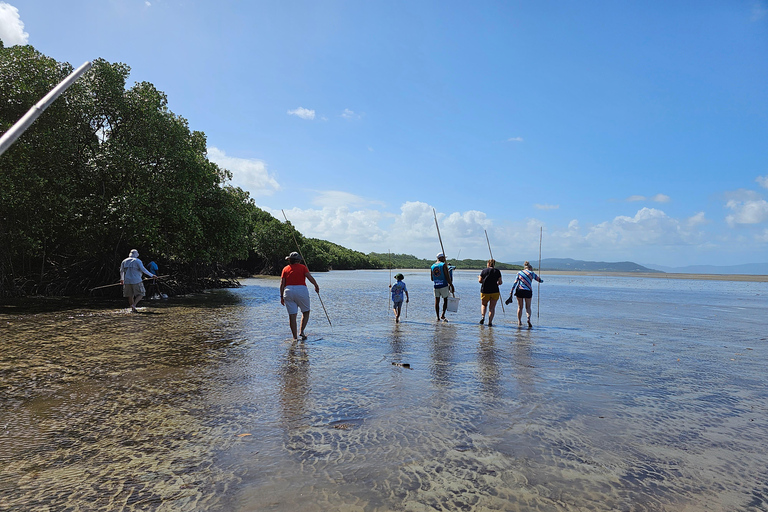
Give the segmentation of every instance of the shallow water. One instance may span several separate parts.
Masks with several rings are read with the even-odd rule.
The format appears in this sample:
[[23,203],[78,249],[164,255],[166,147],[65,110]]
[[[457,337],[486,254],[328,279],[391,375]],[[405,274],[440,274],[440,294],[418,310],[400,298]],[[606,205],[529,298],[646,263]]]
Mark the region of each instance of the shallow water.
[[333,327],[329,326],[315,294],[307,342],[291,344],[285,311],[278,302],[278,279],[247,279],[243,288],[143,304],[143,314],[130,314],[116,304],[81,303],[53,312],[17,312],[5,307],[0,319],[0,510],[136,510],[311,511],[320,510],[699,511],[768,510],[768,389],[766,385],[768,284],[594,276],[544,276],[538,314],[534,295],[534,329],[517,329],[513,305],[499,306],[494,327],[480,326],[477,272],[456,272],[459,312],[436,324],[428,272],[404,272],[412,301],[397,325],[389,308],[386,270],[316,274]]

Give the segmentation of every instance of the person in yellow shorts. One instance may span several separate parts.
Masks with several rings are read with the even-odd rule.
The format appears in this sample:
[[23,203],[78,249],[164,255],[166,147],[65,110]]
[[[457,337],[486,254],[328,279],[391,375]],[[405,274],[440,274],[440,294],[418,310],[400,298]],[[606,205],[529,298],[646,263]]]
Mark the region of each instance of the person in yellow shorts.
[[495,260],[490,258],[487,262],[487,267],[481,271],[478,280],[481,285],[481,319],[479,324],[485,324],[486,309],[488,312],[488,327],[492,326],[496,305],[500,297],[500,293],[499,288],[502,283],[502,275],[500,271],[495,268]]

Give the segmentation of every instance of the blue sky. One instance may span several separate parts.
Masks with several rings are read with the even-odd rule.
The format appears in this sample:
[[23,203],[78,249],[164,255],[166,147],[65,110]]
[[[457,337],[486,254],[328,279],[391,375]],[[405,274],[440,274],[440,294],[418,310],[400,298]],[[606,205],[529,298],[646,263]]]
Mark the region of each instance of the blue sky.
[[233,183],[249,191],[258,205],[282,219],[281,208],[303,233],[363,251],[409,253],[430,259],[440,250],[431,209],[436,209],[448,258],[487,258],[486,229],[498,261],[536,260],[543,229],[542,256],[680,266],[691,264],[727,265],[768,261],[768,0],[580,2],[348,1],[236,1],[202,2],[174,0],[0,0],[0,35],[6,45],[28,43],[45,54],[75,66],[98,57],[131,66],[130,84],[146,80],[167,94],[170,108],[208,136],[209,158],[234,172]]

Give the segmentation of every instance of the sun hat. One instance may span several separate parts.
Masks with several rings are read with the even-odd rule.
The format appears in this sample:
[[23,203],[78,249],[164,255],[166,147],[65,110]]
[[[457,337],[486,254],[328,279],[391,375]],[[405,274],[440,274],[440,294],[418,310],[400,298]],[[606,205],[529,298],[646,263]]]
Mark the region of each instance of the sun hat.
[[129,257],[138,258],[139,254],[138,250],[136,249],[132,249],[129,254]]
[[295,252],[291,252],[290,255],[286,256],[285,259],[288,260],[301,260],[301,257],[299,253],[294,251]]
[[442,252],[437,254],[437,259],[444,258],[445,258],[445,256]]
[[396,280],[400,280],[404,279],[404,275],[401,273],[399,273],[394,276]]

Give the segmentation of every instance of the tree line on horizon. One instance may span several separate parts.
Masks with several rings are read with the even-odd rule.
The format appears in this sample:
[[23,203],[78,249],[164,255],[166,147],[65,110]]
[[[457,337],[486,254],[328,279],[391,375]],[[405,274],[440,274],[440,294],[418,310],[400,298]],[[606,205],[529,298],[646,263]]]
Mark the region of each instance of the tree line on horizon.
[[[381,261],[384,268],[399,268],[404,269],[408,268],[417,269],[429,268],[436,260],[418,258],[409,254],[382,253],[370,252],[368,255]],[[472,259],[465,259],[461,260],[455,259],[448,259],[449,264],[458,269],[467,269],[474,270],[486,268],[487,264],[487,260]],[[497,262],[494,267],[500,270],[521,270],[523,267],[519,265]]]

